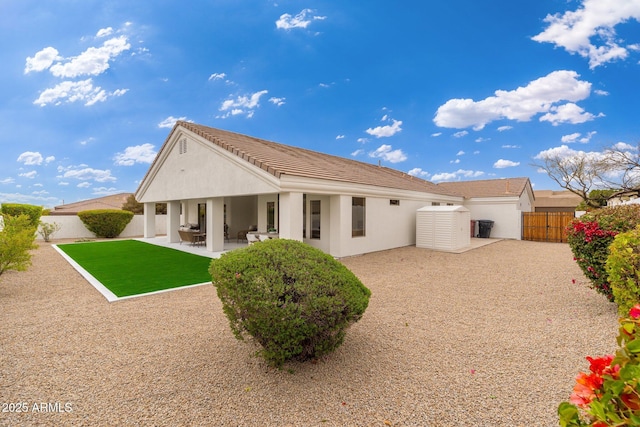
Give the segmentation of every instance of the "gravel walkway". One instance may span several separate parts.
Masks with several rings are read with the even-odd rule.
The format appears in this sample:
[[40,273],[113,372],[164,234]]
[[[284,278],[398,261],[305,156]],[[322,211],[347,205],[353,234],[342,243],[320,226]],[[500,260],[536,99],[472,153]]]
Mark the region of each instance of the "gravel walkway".
[[[259,359],[251,356],[254,345],[234,339],[212,285],[112,303],[107,302],[45,242],[34,252],[33,265],[27,272],[8,272],[0,277],[0,404],[0,425],[105,425],[330,426],[557,426],[556,405],[569,397],[577,372],[588,368],[584,356],[610,353],[616,350],[617,320],[615,306],[588,288],[566,244],[502,241],[461,254],[451,254],[407,247],[342,260],[372,291],[370,305],[362,320],[349,330],[345,343],[333,354],[314,364],[289,364],[281,371],[269,368]],[[16,413],[15,403],[24,403],[28,412]]]

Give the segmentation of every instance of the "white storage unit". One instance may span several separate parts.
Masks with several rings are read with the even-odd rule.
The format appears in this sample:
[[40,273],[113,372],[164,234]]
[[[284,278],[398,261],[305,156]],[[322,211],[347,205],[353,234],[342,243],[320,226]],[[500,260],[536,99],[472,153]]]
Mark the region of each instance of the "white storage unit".
[[470,210],[463,206],[427,206],[417,210],[416,219],[416,247],[445,251],[454,251],[466,247],[470,245]]

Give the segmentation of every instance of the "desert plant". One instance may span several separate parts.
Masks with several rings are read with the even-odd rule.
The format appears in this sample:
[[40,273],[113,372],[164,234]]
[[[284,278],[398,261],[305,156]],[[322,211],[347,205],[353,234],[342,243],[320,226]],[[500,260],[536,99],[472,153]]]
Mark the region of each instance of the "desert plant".
[[568,242],[572,250],[575,259],[585,275],[590,280],[592,288],[606,296],[609,301],[615,301],[606,269],[606,262],[609,255],[609,247],[615,236],[619,233],[631,230],[640,224],[640,205],[629,205],[604,208],[593,211],[573,220],[568,227]]
[[43,238],[45,242],[49,242],[52,235],[61,229],[61,225],[55,222],[51,223],[40,221],[40,226],[38,232]]
[[7,203],[3,203],[0,209],[1,214],[16,217],[21,215],[25,215],[29,218],[29,222],[33,230],[37,229],[40,221],[40,217],[42,216],[43,208],[40,206],[25,204]]
[[343,342],[348,326],[360,319],[368,305],[370,292],[350,270],[327,254],[301,242],[283,239],[275,239],[256,243],[248,247],[226,253],[211,262],[210,273],[233,333],[240,340],[247,334],[251,336],[263,347],[257,353],[271,365],[280,366],[286,361],[314,359],[331,352]]
[[590,364],[590,373],[580,372],[576,378],[576,384],[570,398],[569,402],[562,402],[558,409],[560,427],[570,427],[589,426],[594,427],[621,426],[640,426],[640,305],[636,305],[629,310],[628,317],[620,319],[619,335],[617,339],[619,347],[615,355],[608,355],[596,358],[586,357]]
[[96,235],[96,237],[113,238],[119,236],[133,217],[133,213],[129,211],[113,209],[98,209],[79,212],[78,215],[87,229]]
[[31,218],[26,215],[13,216],[4,214],[3,219],[4,226],[2,231],[0,231],[0,275],[9,270],[24,271],[31,263],[31,255],[29,251],[37,247],[34,242],[35,236],[31,223]]
[[628,312],[632,307],[640,302],[640,225],[633,230],[625,233],[618,234],[609,248],[610,253],[606,262],[606,270],[608,274],[615,302],[618,304],[618,311],[622,315]]

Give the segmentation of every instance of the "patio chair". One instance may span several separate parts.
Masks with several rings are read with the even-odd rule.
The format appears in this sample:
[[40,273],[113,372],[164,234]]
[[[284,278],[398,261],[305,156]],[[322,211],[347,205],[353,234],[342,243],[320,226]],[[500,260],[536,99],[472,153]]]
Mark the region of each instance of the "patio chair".
[[249,245],[260,241],[259,236],[250,232],[246,234],[246,240],[247,240]]
[[250,225],[248,229],[244,230],[240,230],[237,234],[237,240],[238,244],[241,240],[243,241],[248,239],[246,237],[247,233],[248,233],[252,231],[257,231],[257,225]]
[[205,243],[206,239],[206,234],[198,231],[194,231],[178,230],[180,238],[180,245],[183,242],[187,242],[192,245],[201,244]]

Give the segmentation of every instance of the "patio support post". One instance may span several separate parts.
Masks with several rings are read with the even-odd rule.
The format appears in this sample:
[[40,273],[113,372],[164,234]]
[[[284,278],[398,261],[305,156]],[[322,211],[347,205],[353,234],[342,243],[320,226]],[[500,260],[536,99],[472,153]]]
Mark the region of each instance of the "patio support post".
[[211,198],[206,200],[206,247],[207,251],[213,252],[224,251],[224,198],[222,197]]
[[303,193],[285,192],[287,193],[280,193],[279,202],[279,221],[278,230],[280,238],[291,239],[301,241],[303,240]]
[[348,232],[350,237],[351,205],[351,199],[349,196],[339,195],[330,196],[330,218],[329,243],[329,252],[332,256],[339,257],[343,256],[343,240]]
[[155,219],[155,203],[144,203],[144,208],[143,212],[144,220],[144,238],[153,238],[156,236]]
[[176,243],[180,242],[179,232],[180,220],[180,201],[168,201],[167,204],[167,235],[169,243]]

